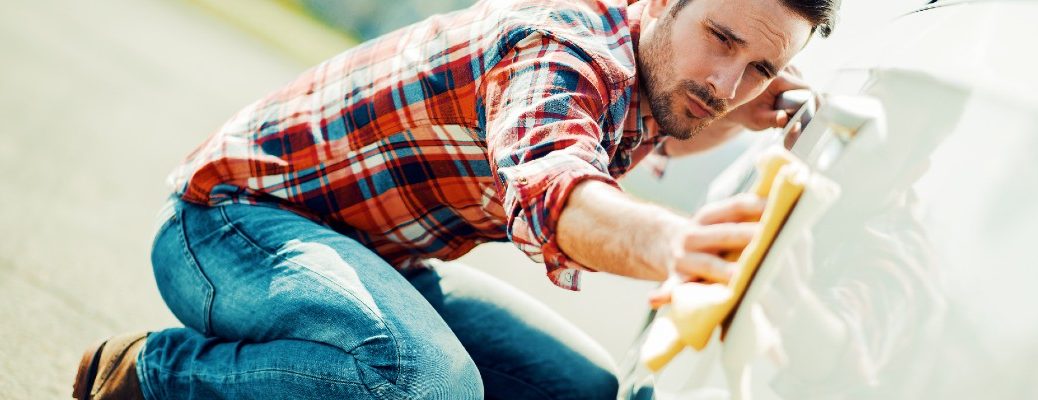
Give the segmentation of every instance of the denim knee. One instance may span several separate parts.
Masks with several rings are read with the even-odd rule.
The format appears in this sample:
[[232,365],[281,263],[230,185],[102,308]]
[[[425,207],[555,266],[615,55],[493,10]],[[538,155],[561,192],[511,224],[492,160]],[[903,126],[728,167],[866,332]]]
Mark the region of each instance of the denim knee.
[[409,315],[397,309],[395,314],[384,309],[383,319],[359,318],[353,313],[346,312],[350,307],[328,301],[303,302],[307,306],[292,313],[303,314],[304,308],[310,317],[297,322],[309,326],[309,336],[324,342],[337,345],[352,356],[362,371],[362,379],[380,397],[390,399],[483,399],[483,385],[476,365],[455,335],[434,315]]
[[483,384],[477,367],[469,355],[455,339],[451,338],[457,345],[444,345],[444,340],[429,339],[433,340],[422,340],[412,343],[423,349],[404,357],[409,360],[410,365],[402,366],[397,388],[406,393],[406,398],[421,399],[482,399],[484,395]]

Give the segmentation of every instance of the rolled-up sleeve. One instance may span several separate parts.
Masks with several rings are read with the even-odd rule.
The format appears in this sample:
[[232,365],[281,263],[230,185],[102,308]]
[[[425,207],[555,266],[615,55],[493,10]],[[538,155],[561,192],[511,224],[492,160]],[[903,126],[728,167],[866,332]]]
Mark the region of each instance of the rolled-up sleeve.
[[545,263],[548,277],[556,286],[571,290],[580,290],[580,270],[592,270],[573,261],[557,246],[556,232],[558,219],[570,193],[580,182],[591,179],[601,181],[619,187],[608,172],[609,154],[602,144],[603,134],[601,124],[608,105],[608,87],[592,65],[577,52],[544,35],[534,33],[521,41],[486,75],[479,93],[490,164],[497,177],[497,193],[505,209],[509,239],[533,260]]

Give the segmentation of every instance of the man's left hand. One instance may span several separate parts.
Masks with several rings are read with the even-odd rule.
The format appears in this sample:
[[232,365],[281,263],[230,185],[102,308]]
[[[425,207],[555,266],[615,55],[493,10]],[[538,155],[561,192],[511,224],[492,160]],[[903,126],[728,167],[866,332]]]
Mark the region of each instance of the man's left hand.
[[776,110],[776,102],[779,96],[785,91],[799,89],[805,89],[809,87],[802,79],[799,72],[794,66],[790,65],[783,69],[762,93],[752,100],[733,110],[724,118],[730,122],[736,123],[750,130],[757,131],[772,128],[781,128],[787,124],[791,115],[796,110]]

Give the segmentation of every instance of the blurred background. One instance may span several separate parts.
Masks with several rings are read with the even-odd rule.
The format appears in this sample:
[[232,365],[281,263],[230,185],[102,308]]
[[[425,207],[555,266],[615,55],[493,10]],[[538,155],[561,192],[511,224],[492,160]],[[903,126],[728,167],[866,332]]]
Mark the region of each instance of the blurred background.
[[[0,211],[0,399],[68,398],[80,352],[97,339],[128,330],[152,330],[179,324],[160,299],[152,277],[149,256],[154,216],[169,192],[163,179],[175,164],[238,109],[291,80],[309,66],[363,41],[434,14],[468,6],[469,0],[104,0],[85,2],[66,0],[7,1],[0,17]],[[543,267],[529,261],[508,243],[482,245],[461,261],[490,272],[533,294],[598,340],[619,361],[640,328],[647,310],[645,293],[655,285],[601,274],[586,274],[583,292],[558,290],[543,277]],[[711,179],[755,137],[749,133],[720,148],[696,157],[672,162],[664,179],[657,180],[641,169],[632,172],[622,185],[638,196],[691,212],[698,206]],[[869,33],[872,27],[924,4],[924,0],[847,0],[833,37],[812,42],[796,61],[809,81],[821,86],[849,51],[840,44]]]

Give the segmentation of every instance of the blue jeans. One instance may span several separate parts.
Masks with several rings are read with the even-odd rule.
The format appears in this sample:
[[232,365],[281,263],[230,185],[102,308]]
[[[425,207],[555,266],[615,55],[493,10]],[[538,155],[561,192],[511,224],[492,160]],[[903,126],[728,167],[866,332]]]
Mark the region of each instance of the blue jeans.
[[598,345],[538,301],[483,273],[456,263],[440,263],[433,269],[417,271],[405,277],[357,241],[289,211],[263,205],[231,205],[208,208],[172,199],[166,208],[153,245],[152,260],[159,291],[173,314],[186,326],[151,333],[139,357],[137,371],[146,399],[348,398],[353,399],[588,399],[616,397],[617,384],[610,358]]

